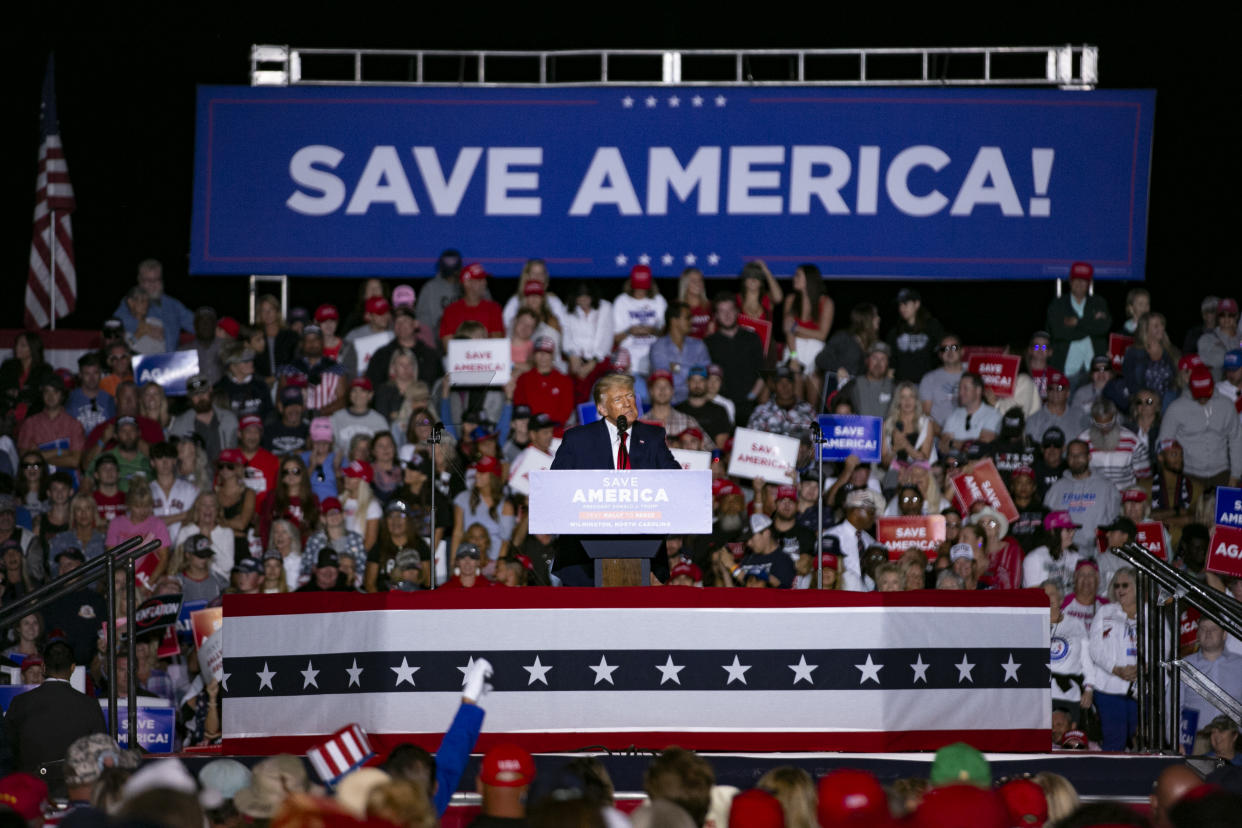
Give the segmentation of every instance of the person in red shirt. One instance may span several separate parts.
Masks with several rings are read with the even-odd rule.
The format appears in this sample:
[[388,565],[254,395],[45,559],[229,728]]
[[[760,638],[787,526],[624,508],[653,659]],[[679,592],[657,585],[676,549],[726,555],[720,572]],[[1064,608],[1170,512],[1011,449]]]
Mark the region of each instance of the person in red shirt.
[[99,525],[105,528],[115,519],[126,514],[125,493],[119,489],[119,467],[115,456],[110,453],[104,453],[96,460],[94,471],[96,485],[91,494],[96,504]]
[[514,405],[527,405],[533,414],[546,413],[555,421],[567,423],[574,411],[573,382],[567,375],[555,369],[553,363],[556,344],[552,338],[544,336],[536,339],[534,346],[534,369],[522,374],[517,380],[513,397]]
[[260,444],[263,436],[263,424],[259,417],[254,415],[248,415],[241,418],[239,424],[239,448],[245,459],[245,485],[256,493],[256,509],[262,509],[267,495],[274,490],[278,481],[279,467],[279,460],[274,454],[262,448]]
[[445,309],[440,323],[439,334],[443,347],[447,352],[447,343],[464,321],[477,321],[485,326],[490,337],[503,337],[505,333],[501,305],[486,298],[488,273],[477,262],[463,269],[460,276],[464,297],[448,305]]
[[481,574],[480,567],[481,552],[478,547],[470,543],[463,543],[458,546],[456,561],[459,574],[448,580],[441,588],[462,588],[489,587],[495,585]]

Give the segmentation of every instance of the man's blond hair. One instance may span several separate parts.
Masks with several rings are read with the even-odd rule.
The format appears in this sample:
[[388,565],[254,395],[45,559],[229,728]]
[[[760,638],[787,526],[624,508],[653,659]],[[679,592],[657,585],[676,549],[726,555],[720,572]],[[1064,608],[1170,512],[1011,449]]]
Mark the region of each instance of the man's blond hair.
[[602,405],[606,393],[615,388],[622,387],[632,391],[634,387],[634,379],[631,375],[614,372],[605,375],[596,381],[593,391],[593,398],[597,406]]

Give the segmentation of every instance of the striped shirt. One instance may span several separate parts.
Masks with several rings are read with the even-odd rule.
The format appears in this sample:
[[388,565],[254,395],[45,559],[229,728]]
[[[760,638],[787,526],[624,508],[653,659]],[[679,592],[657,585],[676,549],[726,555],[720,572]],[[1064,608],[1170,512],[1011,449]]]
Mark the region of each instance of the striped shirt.
[[1087,442],[1091,452],[1090,463],[1092,472],[1114,484],[1120,491],[1136,485],[1138,479],[1148,479],[1152,475],[1147,443],[1132,431],[1123,427],[1119,427],[1119,439],[1116,448],[1107,450],[1091,442],[1091,429],[1082,432],[1077,439]]

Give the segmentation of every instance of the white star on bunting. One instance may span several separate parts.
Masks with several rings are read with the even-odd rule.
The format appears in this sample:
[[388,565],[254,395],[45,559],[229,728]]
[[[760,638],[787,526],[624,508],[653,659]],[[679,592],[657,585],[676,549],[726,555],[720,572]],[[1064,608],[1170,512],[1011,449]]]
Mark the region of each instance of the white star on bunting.
[[662,675],[660,683],[661,685],[670,680],[679,685],[680,685],[679,672],[684,669],[684,665],[674,665],[672,658],[670,654],[665,665],[656,665],[656,669],[660,671]]
[[269,670],[267,662],[265,661],[263,666],[263,670],[257,673],[260,680],[260,684],[259,689],[261,690],[265,687],[274,691],[272,680],[277,673]]
[[537,655],[532,665],[523,667],[529,674],[528,686],[538,681],[541,682],[547,686],[546,675],[552,668],[550,665],[546,666],[542,665],[538,655]]
[[913,684],[922,681],[925,685],[927,682],[926,673],[930,665],[923,663],[920,654],[916,657],[916,663],[910,665],[914,673]]
[[316,677],[320,671],[313,668],[313,664],[308,660],[307,669],[300,671],[304,679],[304,690],[311,686],[318,687],[317,681]]
[[663,265],[668,266],[672,265],[675,257],[671,253],[666,253],[661,257],[661,261]]
[[973,684],[973,676],[971,675],[974,665],[968,662],[965,652],[961,663],[954,665],[959,670],[959,684],[964,680],[970,680]]
[[861,671],[860,685],[869,680],[873,680],[879,685],[879,672],[883,666],[882,664],[874,664],[872,658],[871,654],[868,654],[865,664],[854,665]]
[[806,662],[805,655],[801,654],[798,665],[788,665],[789,669],[794,670],[794,677],[793,684],[795,685],[800,681],[805,679],[810,684],[814,684],[812,673],[819,665],[811,665]]
[[726,100],[725,96],[721,95],[717,95],[715,99],[715,103],[716,107],[724,107],[726,104]]
[[356,658],[353,660],[351,668],[346,668],[346,671],[349,676],[349,681],[347,686],[360,686],[360,677],[364,669],[357,666]]
[[634,103],[634,98],[627,96],[621,99],[622,106],[625,108],[632,108]]
[[618,665],[609,665],[606,661],[606,657],[602,654],[599,665],[588,665],[589,669],[595,672],[595,679],[594,684],[598,684],[602,681],[606,681],[615,686],[615,683],[612,678],[612,673],[618,669]]
[[1014,662],[1011,652],[1007,662],[1001,665],[1005,672],[1004,683],[1011,679],[1018,683],[1018,670],[1021,665]]
[[693,253],[689,253],[685,255],[684,260],[686,265],[691,266],[695,264],[698,258]]
[[222,674],[221,681],[221,685],[227,693],[228,691],[228,685],[227,683],[232,674],[226,672]]
[[649,265],[651,261],[651,258],[648,254],[644,253],[639,256],[638,260],[640,265]]
[[696,95],[692,97],[691,102],[693,107],[701,107],[704,99],[700,95]]
[[708,264],[714,266],[718,264],[720,260],[720,256],[714,253],[710,253],[707,258]]
[[616,263],[618,266],[622,266],[626,265],[628,261],[628,257],[622,253],[623,254],[618,254],[615,258]]
[[750,669],[750,665],[741,665],[739,658],[735,653],[732,665],[722,665],[722,667],[728,674],[726,685],[730,684],[734,681],[740,681],[743,685],[747,684],[745,677],[746,671]]
[[645,103],[648,108],[652,108],[656,107],[657,103],[657,99],[653,96],[650,96],[645,99]]
[[671,108],[675,108],[679,107],[680,103],[680,98],[675,95],[668,98],[668,104]]
[[458,666],[457,669],[463,673],[463,678],[470,669],[476,661],[473,656],[469,656],[467,664],[464,666]]
[[389,668],[396,674],[396,686],[400,686],[401,683],[408,681],[411,686],[416,686],[412,675],[420,669],[418,666],[409,667],[407,658],[403,656],[402,664],[398,667],[393,667]]

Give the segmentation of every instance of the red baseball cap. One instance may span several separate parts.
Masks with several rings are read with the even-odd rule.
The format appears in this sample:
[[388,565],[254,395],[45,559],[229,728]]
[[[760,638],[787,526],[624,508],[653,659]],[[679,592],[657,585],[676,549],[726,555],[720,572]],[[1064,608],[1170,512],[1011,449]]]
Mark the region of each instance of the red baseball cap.
[[241,417],[239,423],[239,430],[243,430],[252,426],[263,427],[263,421],[256,415],[251,414]]
[[1140,503],[1146,502],[1148,497],[1145,491],[1140,488],[1134,487],[1123,490],[1122,497],[1123,503],[1129,502]]
[[649,289],[652,284],[652,272],[649,266],[645,265],[635,265],[630,272],[630,284],[633,289]]
[[1048,804],[1043,789],[1036,783],[1029,779],[1014,779],[1000,786],[996,791],[1007,809],[1011,826],[1043,826],[1048,818]]
[[781,485],[777,487],[776,492],[775,500],[779,501],[783,499],[797,500],[797,490],[795,486],[791,485]]
[[1027,465],[1020,465],[1012,470],[1011,477],[1026,477],[1032,480],[1037,479],[1033,468]]
[[480,263],[474,263],[462,269],[460,279],[462,283],[471,280],[486,280],[489,275]]
[[316,322],[322,322],[328,320],[339,320],[339,313],[336,307],[330,304],[321,304],[315,311],[313,317]]
[[730,803],[729,824],[747,828],[785,828],[784,814],[780,802],[771,794],[759,789],[751,789],[737,794]]
[[484,455],[472,466],[476,471],[476,473],[488,473],[498,475],[502,472],[501,462],[494,457]]
[[[818,784],[818,819],[821,826],[854,825],[880,828],[895,824],[889,810],[887,797],[874,775],[866,771],[844,769],[834,771],[821,778]],[[830,558],[835,561],[835,556],[825,556],[826,561]]]
[[326,514],[331,511],[335,510],[339,511],[343,511],[342,505],[338,498],[334,497],[330,497],[323,499],[320,503],[320,509],[321,513]]
[[529,279],[526,283],[523,289],[523,295],[527,296],[534,295],[543,295],[547,292],[542,282],[537,279]]
[[1079,524],[1074,523],[1073,519],[1068,511],[1061,510],[1049,512],[1045,517],[1043,522],[1045,530],[1050,531],[1062,529],[1075,529],[1080,528]]
[[217,320],[216,327],[225,331],[230,337],[235,339],[240,334],[240,323],[234,318],[226,316]]
[[995,792],[969,784],[954,784],[931,789],[927,792],[910,822],[911,828],[1010,828],[1009,816],[1004,804]]
[[1206,399],[1211,397],[1214,392],[1214,382],[1210,370],[1205,366],[1201,365],[1193,368],[1190,374],[1189,383],[1192,396],[1196,399]]
[[1050,388],[1054,386],[1058,386],[1068,388],[1070,384],[1068,379],[1061,371],[1051,370],[1046,373],[1046,385]]
[[390,306],[388,300],[381,296],[374,296],[367,299],[364,305],[365,312],[374,315],[383,315],[390,312]]
[[373,468],[367,461],[353,460],[342,468],[342,474],[346,477],[366,480],[367,482],[371,482],[374,477]]
[[520,746],[510,743],[502,743],[494,747],[483,756],[480,772],[480,779],[484,784],[494,787],[525,787],[533,781],[535,774],[535,765],[531,754]]
[[670,581],[674,578],[682,576],[690,576],[694,582],[698,582],[702,580],[702,570],[696,565],[687,561],[683,560],[670,570]]
[[737,484],[730,480],[724,480],[716,492],[713,497],[720,498],[731,495],[742,495],[742,490]]
[[702,440],[705,435],[701,429],[692,426],[682,431],[678,436],[678,438],[685,436],[690,436]]
[[1227,313],[1237,315],[1239,311],[1237,302],[1232,298],[1223,298],[1219,300],[1217,307],[1217,314]]
[[1094,269],[1091,264],[1084,262],[1075,262],[1070,266],[1069,279],[1085,279],[1090,282],[1093,278]]
[[225,464],[246,465],[247,461],[245,456],[240,449],[233,448],[222,450],[216,460],[217,465]]
[[42,819],[48,796],[48,787],[42,780],[28,773],[21,772],[11,774],[0,780],[0,803],[9,807],[27,821]]
[[368,391],[373,391],[373,386],[370,380],[365,377],[355,377],[350,383],[350,388],[361,388]]
[[657,381],[660,380],[665,380],[671,384],[674,384],[673,376],[670,371],[658,370],[650,373],[647,380],[647,383],[649,387]]
[[1178,371],[1190,371],[1197,367],[1203,366],[1204,364],[1201,358],[1198,354],[1188,354],[1180,358],[1178,365]]

